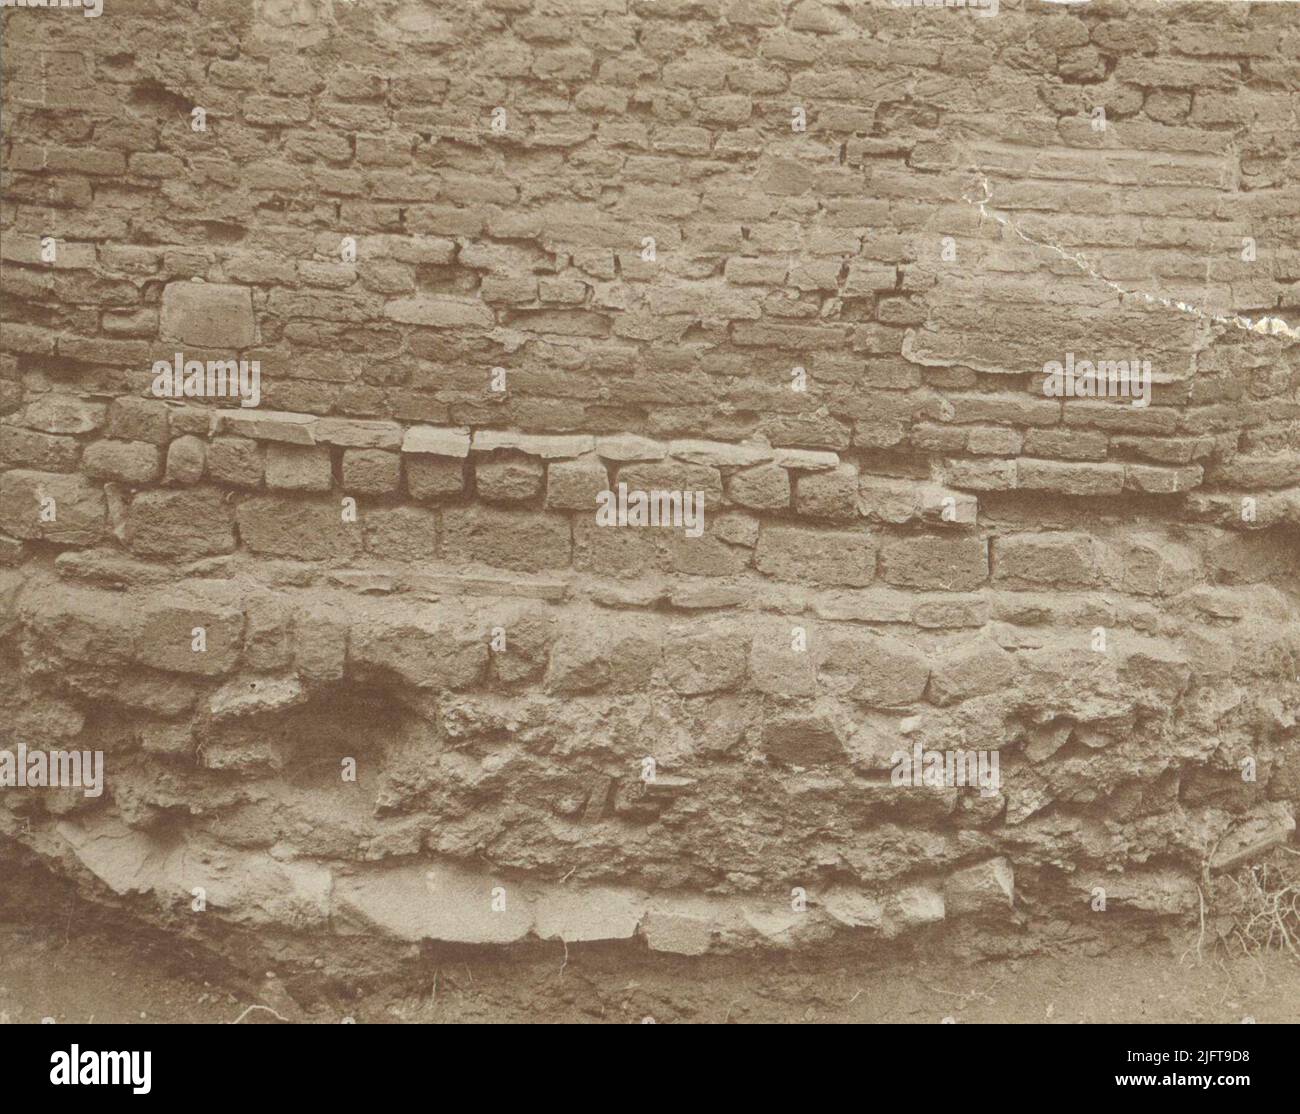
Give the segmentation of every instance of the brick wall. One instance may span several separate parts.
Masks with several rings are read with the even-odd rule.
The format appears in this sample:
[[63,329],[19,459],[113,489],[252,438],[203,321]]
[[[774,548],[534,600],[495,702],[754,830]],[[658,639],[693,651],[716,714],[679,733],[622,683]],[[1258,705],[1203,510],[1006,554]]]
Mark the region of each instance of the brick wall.
[[[144,917],[181,910],[202,886],[220,921],[274,929],[481,942],[642,937],[663,952],[892,937],[941,922],[978,940],[1037,940],[1193,915],[1199,878],[1291,837],[1300,785],[1296,714],[1300,691],[1300,185],[1296,184],[1300,12],[1285,4],[1001,3],[999,12],[767,0],[252,0],[106,0],[104,15],[5,9],[0,407],[0,701],[13,741],[106,751],[106,793],[5,794],[0,837]],[[1043,367],[1066,358],[1151,361],[1152,402],[1044,396]],[[596,497],[619,486],[704,493],[704,532],[597,525]],[[892,785],[897,752],[997,750],[999,792]],[[157,397],[155,362],[257,360],[260,398]],[[1098,885],[1118,917],[1091,912]]]

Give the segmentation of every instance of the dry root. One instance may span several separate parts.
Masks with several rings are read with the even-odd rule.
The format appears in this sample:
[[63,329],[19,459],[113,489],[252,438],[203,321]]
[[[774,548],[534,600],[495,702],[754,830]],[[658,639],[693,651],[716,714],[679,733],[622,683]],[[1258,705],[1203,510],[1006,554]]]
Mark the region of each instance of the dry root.
[[1233,955],[1239,950],[1246,955],[1277,951],[1284,952],[1300,962],[1300,852],[1281,848],[1271,859],[1245,867],[1234,873],[1215,879],[1209,897],[1219,942]]

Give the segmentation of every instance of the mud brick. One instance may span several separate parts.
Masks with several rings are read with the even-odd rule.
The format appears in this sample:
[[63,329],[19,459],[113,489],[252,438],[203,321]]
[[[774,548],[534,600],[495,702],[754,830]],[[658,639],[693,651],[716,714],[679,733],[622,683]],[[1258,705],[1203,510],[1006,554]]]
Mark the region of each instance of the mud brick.
[[605,526],[596,523],[594,506],[589,513],[578,513],[573,516],[573,564],[576,569],[601,575],[640,580],[667,563],[665,531],[661,529]]
[[[170,437],[192,435],[207,438],[213,431],[214,410],[205,406],[191,406],[170,404],[167,408],[168,413]],[[150,440],[144,436],[141,440]]]
[[1118,437],[1110,437],[1111,448],[1120,454],[1129,453],[1166,465],[1185,465],[1204,454],[1208,441],[1196,438]]
[[693,439],[670,441],[668,448],[669,455],[678,460],[697,465],[721,468],[743,468],[773,460],[777,452],[763,443],[744,443],[740,444]]
[[[558,634],[544,612],[530,610],[522,613],[508,613],[502,617],[501,626],[506,633],[506,650],[491,653],[491,669],[497,680],[504,684],[513,685],[540,681],[548,666],[549,649]],[[654,662],[640,662],[645,668],[643,681],[647,683],[654,667]]]
[[312,425],[312,433],[317,443],[341,446],[347,448],[362,448],[395,451],[400,449],[403,438],[403,429],[397,422],[334,418],[321,418]]
[[106,407],[104,403],[85,400],[73,395],[54,393],[49,393],[30,402],[13,420],[14,424],[33,430],[49,434],[82,434],[101,429],[105,421]]
[[317,600],[296,612],[291,619],[295,667],[304,678],[321,681],[340,680],[345,674],[348,633],[346,617],[341,617],[337,609]]
[[766,694],[785,698],[808,697],[815,695],[817,688],[816,670],[812,654],[807,651],[793,648],[792,624],[766,626],[757,633],[752,641],[748,661],[749,680],[753,688]]
[[664,530],[664,547],[671,569],[687,575],[706,576],[727,576],[740,573],[748,564],[749,554],[743,549],[728,545],[711,533],[705,520],[705,533],[698,537],[688,537],[679,529]]
[[622,434],[597,438],[596,443],[596,452],[602,459],[620,462],[643,461],[660,461],[667,455],[667,447],[665,443],[646,438],[633,434]]
[[1016,675],[1015,657],[988,638],[979,638],[946,649],[938,653],[931,672],[928,695],[932,703],[944,706],[980,696],[987,696],[1005,690]]
[[138,614],[134,608],[124,609],[119,594],[60,583],[35,589],[24,597],[22,607],[27,628],[61,656],[72,661],[124,664],[130,660],[137,635]]
[[950,400],[954,412],[953,421],[961,423],[1008,423],[1018,426],[1032,426],[1045,427],[1057,425],[1061,420],[1061,403],[1046,399],[1029,399],[1021,395],[999,394],[995,395],[968,395],[955,397]]
[[867,261],[856,261],[851,264],[843,290],[845,297],[869,297],[880,292],[893,291],[897,284],[897,268]]
[[[244,662],[247,668],[261,672],[272,672],[290,667],[293,659],[291,627],[292,617],[290,607],[278,593],[252,591],[244,603],[245,625],[243,642]],[[270,689],[263,686],[261,699],[270,699]],[[282,692],[291,698],[297,690],[293,687]],[[245,686],[244,695],[250,694]]]
[[609,489],[608,476],[605,466],[597,455],[590,454],[573,460],[552,462],[547,466],[546,479],[546,507],[550,509],[571,510],[594,513],[597,496],[600,492]]
[[476,491],[480,498],[493,502],[519,502],[531,500],[541,492],[546,470],[546,466],[539,459],[517,452],[504,451],[492,454],[475,462],[475,479]]
[[412,426],[405,433],[401,447],[404,454],[434,455],[439,457],[464,458],[468,456],[472,444],[468,429],[456,427]]
[[254,343],[254,317],[251,290],[247,287],[214,283],[172,282],[164,288],[162,297],[160,331],[163,341],[175,341],[198,348],[229,351],[247,348]]
[[[0,259],[35,266],[49,267],[60,270],[73,270],[93,268],[96,261],[95,244],[69,242],[57,237],[54,246],[54,259],[47,263],[43,257],[44,247],[41,236],[6,234],[4,245],[0,245]],[[45,169],[40,163],[48,152],[44,149],[25,149],[20,155],[20,148],[15,145],[10,169],[23,169],[38,173]],[[31,165],[19,166],[19,160],[30,161]]]
[[831,715],[824,711],[810,710],[775,713],[763,726],[762,748],[771,759],[786,765],[809,766],[843,763],[845,759],[844,743],[842,729]]
[[280,442],[291,445],[310,446],[315,444],[314,432],[318,421],[313,415],[282,411],[253,410],[240,408],[221,412],[217,418],[219,432],[251,438],[256,440]]
[[232,511],[221,490],[210,488],[181,491],[165,490],[142,492],[131,501],[126,520],[125,541],[132,552],[149,559],[164,558],[189,559],[234,551],[235,545]]
[[[141,663],[163,671],[213,676],[231,672],[240,658],[245,617],[237,608],[179,598],[141,601],[140,631],[136,641],[136,657]],[[197,628],[202,628],[204,650],[195,650]]]
[[374,449],[345,449],[342,460],[342,481],[344,490],[368,495],[385,495],[395,493],[400,485],[401,467],[401,458],[398,453]]
[[216,482],[240,488],[254,488],[262,486],[264,472],[264,463],[262,451],[257,442],[248,439],[232,437],[216,437],[207,448],[207,469],[209,478]]
[[442,556],[448,560],[480,563],[527,573],[569,566],[572,546],[568,518],[561,515],[473,506],[469,507],[449,507],[443,511],[441,545]]
[[1018,462],[1014,460],[998,460],[984,461],[960,460],[947,460],[944,469],[945,482],[955,488],[979,491],[999,491],[1012,490],[1019,486]]
[[394,321],[406,324],[437,328],[491,327],[495,321],[493,311],[480,300],[459,297],[432,295],[417,295],[412,297],[389,302],[384,310],[385,316]]
[[265,478],[267,486],[273,489],[314,492],[330,491],[333,483],[332,467],[329,449],[323,446],[297,446],[271,442],[265,448]]
[[899,445],[908,435],[908,429],[901,421],[875,421],[866,420],[853,422],[853,445],[860,449],[887,449]]
[[171,433],[169,425],[169,408],[166,403],[155,399],[120,398],[114,400],[108,409],[106,431],[108,436],[115,439],[144,442],[159,445],[166,444]]
[[1154,494],[1174,494],[1189,491],[1200,486],[1203,478],[1203,469],[1198,465],[1191,465],[1180,468],[1164,468],[1153,466],[1130,464],[1125,467],[1127,489]]
[[1168,538],[1157,533],[1131,535],[1118,543],[1119,563],[1122,573],[1121,583],[1124,591],[1132,594],[1154,596],[1175,594],[1187,590],[1203,577],[1201,559],[1195,550],[1186,546],[1172,544]]
[[608,639],[598,632],[584,630],[563,633],[552,645],[546,681],[546,689],[557,694],[569,695],[596,691],[608,685],[610,680],[612,648]]
[[1027,432],[1024,443],[1024,451],[1028,456],[1054,458],[1073,461],[1104,460],[1107,454],[1108,440],[1103,433],[1074,429],[1056,429],[1050,430],[1034,429]]
[[476,452],[488,453],[500,450],[513,450],[545,460],[572,459],[593,451],[596,439],[590,435],[546,435],[497,430],[481,430],[473,434],[472,447]]
[[833,470],[802,475],[795,482],[795,505],[799,514],[813,517],[831,519],[853,519],[857,517],[858,473],[856,466],[849,464],[842,464]]
[[0,426],[0,461],[9,466],[45,471],[68,472],[76,470],[81,450],[79,442],[73,437],[51,435],[13,426]]
[[168,483],[187,484],[197,483],[202,477],[205,469],[207,446],[203,440],[194,436],[185,436],[174,439],[168,447],[166,460],[165,477]]
[[538,279],[533,276],[516,276],[484,276],[478,293],[484,302],[496,304],[524,304],[534,302],[538,296]]
[[465,485],[463,460],[457,458],[415,453],[402,453],[402,464],[407,490],[411,497],[418,500],[426,500],[456,496],[462,493]]
[[691,695],[734,688],[746,677],[751,636],[744,627],[733,622],[720,621],[702,627],[671,631],[665,644],[663,662],[665,678],[675,692]]
[[466,688],[477,682],[485,672],[489,652],[487,642],[469,627],[457,627],[439,620],[432,607],[421,607],[404,604],[400,608],[384,607],[370,610],[358,616],[349,633],[348,659],[349,671],[378,670],[393,674],[419,689],[440,690]]
[[96,85],[93,64],[84,52],[68,50],[30,50],[19,53],[19,64],[15,73],[11,75],[20,103],[41,105],[50,108],[74,108],[93,101],[96,95]]
[[193,730],[189,724],[159,722],[144,724],[139,735],[142,750],[147,754],[173,758],[186,756],[193,752],[196,741]]
[[78,362],[138,366],[146,362],[152,346],[141,340],[128,340],[103,337],[89,338],[64,334],[59,341],[59,353],[61,357]]
[[[8,567],[12,568],[22,564],[28,554],[28,546],[22,541],[0,533],[0,567]],[[4,608],[0,608],[0,618],[7,620],[8,600]]]
[[92,545],[99,541],[104,533],[107,508],[103,488],[81,476],[23,470],[11,470],[0,475],[0,520],[8,533],[20,538],[35,539],[71,545]]
[[1091,427],[1111,433],[1165,435],[1174,433],[1178,429],[1179,415],[1175,409],[1167,407],[1136,408],[1125,402],[1094,402],[1072,399],[1064,406],[1063,424],[1069,428]]
[[981,455],[1008,456],[1019,454],[1024,442],[1024,434],[1017,430],[998,427],[976,427],[968,430],[966,448],[969,453]]
[[814,530],[796,527],[765,526],[760,530],[754,565],[762,572],[779,580],[823,585],[866,586],[875,579],[877,545],[865,530],[844,531]]
[[379,558],[413,563],[430,562],[437,557],[437,515],[432,509],[405,506],[368,509],[361,515],[366,551]]
[[737,512],[730,512],[713,517],[709,528],[710,533],[722,541],[752,549],[756,546],[759,534],[759,522],[755,517]]
[[0,347],[7,352],[14,353],[44,355],[52,355],[56,344],[57,334],[37,327],[7,322],[4,335],[0,340]]
[[756,510],[781,510],[790,507],[791,489],[790,475],[787,469],[776,464],[763,464],[735,472],[727,481],[727,495],[731,502]]
[[610,687],[620,693],[640,692],[653,684],[663,658],[664,629],[659,623],[644,623],[633,620],[619,626],[611,636],[610,657]]
[[919,423],[912,427],[909,438],[913,446],[919,450],[936,453],[949,453],[960,452],[966,449],[969,435],[967,430],[962,427]]
[[164,457],[160,446],[143,442],[103,440],[86,445],[82,455],[82,470],[89,476],[101,479],[117,480],[125,483],[138,484],[153,482],[161,477]]
[[922,484],[914,491],[915,512],[925,521],[934,525],[970,526],[977,523],[979,504],[977,497],[932,484]]
[[1118,494],[1123,489],[1125,481],[1125,467],[1117,464],[1075,464],[1021,458],[1017,463],[1017,474],[1020,487],[1027,490],[1052,492],[1075,496],[1098,496]]
[[993,577],[995,581],[1030,586],[1058,585],[1067,589],[1095,584],[1099,577],[1099,561],[1097,545],[1089,535],[1075,533],[1030,533],[997,539],[993,545]]
[[665,461],[656,463],[640,463],[626,464],[617,469],[616,484],[626,484],[630,491],[672,491],[702,493],[706,506],[721,506],[723,499],[723,492],[721,474],[717,468],[676,461]]
[[252,552],[307,561],[337,560],[357,556],[363,548],[359,524],[343,521],[342,501],[325,498],[295,498],[271,496],[259,496],[246,499],[237,506],[236,519],[241,540]]
[[884,544],[881,551],[881,575],[885,581],[896,586],[930,590],[963,591],[979,586],[988,578],[988,544],[981,539],[926,536],[892,540]]
[[832,631],[814,649],[817,660],[819,682],[825,690],[877,708],[904,707],[919,700],[925,690],[930,670],[924,654],[899,638]]
[[943,895],[948,916],[956,916],[995,913],[1004,913],[1012,908],[1014,901],[1014,873],[1010,863],[1005,857],[995,857],[979,864],[960,870],[949,876],[943,887]]

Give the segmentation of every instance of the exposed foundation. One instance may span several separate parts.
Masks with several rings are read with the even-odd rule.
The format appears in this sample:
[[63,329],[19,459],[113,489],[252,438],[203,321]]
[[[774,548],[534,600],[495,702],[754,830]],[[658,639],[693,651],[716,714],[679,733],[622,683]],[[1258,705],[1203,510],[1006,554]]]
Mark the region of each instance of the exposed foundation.
[[1294,849],[1300,774],[1300,373],[1293,88],[1300,16],[1291,5],[1000,4],[995,13],[851,3],[525,1],[187,4],[109,2],[102,15],[6,8],[0,356],[0,752],[103,756],[100,792],[0,778],[0,855],[6,919],[50,926],[69,908],[243,974],[273,967],[311,996],[321,980],[400,980],[447,954],[544,965],[578,956],[681,977],[785,960],[811,966],[941,951],[962,961],[1104,954],[1206,932],[1216,880]]

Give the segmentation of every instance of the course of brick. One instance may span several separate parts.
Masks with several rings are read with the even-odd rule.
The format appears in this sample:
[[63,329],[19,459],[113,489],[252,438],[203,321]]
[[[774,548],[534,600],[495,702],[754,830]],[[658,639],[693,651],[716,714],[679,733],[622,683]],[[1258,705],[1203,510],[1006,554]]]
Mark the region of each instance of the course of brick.
[[[1300,323],[1300,11],[1276,4],[1006,3],[996,15],[844,0],[296,0],[107,0],[101,19],[60,11],[5,10],[0,262],[0,714],[13,741],[105,751],[107,790],[0,796],[0,854],[31,854],[99,900],[200,937],[213,927],[186,911],[200,886],[215,922],[321,941],[327,935],[486,943],[631,939],[677,954],[950,931],[1007,947],[1195,918],[1199,880],[1294,838],[1300,775],[1300,342],[1274,329],[1224,326],[1206,314]],[[1069,354],[1153,364],[1152,401],[1044,397],[1042,367]],[[598,525],[596,497],[619,486],[704,493],[704,532]],[[891,785],[895,754],[914,748],[997,750],[1001,791]],[[154,366],[183,359],[259,362],[261,400],[156,397]],[[1089,903],[1100,885],[1113,914],[1099,919]]]

